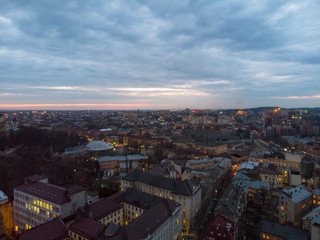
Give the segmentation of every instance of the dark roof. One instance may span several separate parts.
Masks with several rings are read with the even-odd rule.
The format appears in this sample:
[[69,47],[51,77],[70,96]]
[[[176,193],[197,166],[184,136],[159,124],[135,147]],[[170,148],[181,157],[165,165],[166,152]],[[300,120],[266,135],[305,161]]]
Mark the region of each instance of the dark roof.
[[132,182],[137,181],[142,182],[146,184],[160,188],[169,190],[173,192],[175,194],[181,195],[188,196],[192,195],[200,189],[200,185],[192,181],[188,180],[181,181],[179,180],[163,177],[165,176],[152,175],[148,173],[145,173],[139,170],[135,169],[131,171],[122,179],[124,180]]
[[270,234],[282,237],[287,240],[307,240],[308,238],[308,232],[302,231],[299,230],[293,227],[267,221],[261,221],[261,232],[266,233],[270,233]]
[[111,239],[116,240],[137,240],[146,239],[147,236],[152,233],[162,224],[170,217],[172,216],[175,210],[179,205],[173,201],[166,199],[162,202],[153,207],[142,215],[136,219],[127,226],[123,228],[119,235]]
[[60,204],[60,205],[71,201],[69,197],[68,196],[66,189],[56,186],[49,184],[39,182],[35,182],[35,183],[26,184],[16,187],[15,189],[34,196],[37,197],[44,199],[53,203]]
[[108,200],[110,199],[105,198],[88,205],[88,209],[90,214],[90,218],[97,220],[99,220],[123,207],[118,203],[114,201]]
[[68,237],[68,232],[65,225],[64,224],[60,218],[56,218],[52,220],[29,230],[24,233],[19,239],[20,240],[36,240],[34,239],[41,240],[61,240]]
[[25,182],[27,183],[36,182],[47,178],[45,176],[37,175],[38,174],[30,176],[26,178],[25,177]]
[[66,187],[66,191],[70,194],[75,194],[79,192],[84,191],[84,188],[82,186],[76,185],[72,185],[74,186],[71,186],[67,188]]
[[85,218],[78,220],[77,220],[71,224],[70,225],[67,229],[78,234],[86,238],[91,239],[96,239],[103,233],[104,229],[106,226],[103,224],[90,219]]
[[151,194],[146,193],[136,190],[138,189],[132,188],[127,188],[125,192],[121,192],[121,194],[116,194],[110,197],[111,198],[116,202],[120,203],[124,202],[129,204],[146,210],[155,205],[163,201],[164,199]]
[[158,167],[153,168],[147,172],[150,174],[155,175],[160,175],[165,176],[169,174],[168,170],[159,166],[156,166]]

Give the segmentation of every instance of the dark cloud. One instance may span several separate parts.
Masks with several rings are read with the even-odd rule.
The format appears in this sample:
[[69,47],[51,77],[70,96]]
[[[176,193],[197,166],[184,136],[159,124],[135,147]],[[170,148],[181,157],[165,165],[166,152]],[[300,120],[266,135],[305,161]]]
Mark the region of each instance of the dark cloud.
[[[137,101],[142,98],[156,104],[176,102],[176,107],[231,107],[235,104],[251,105],[268,105],[276,101],[287,106],[298,103],[289,99],[277,99],[277,97],[315,95],[319,95],[320,53],[320,19],[318,15],[320,5],[317,0],[297,1],[269,1],[239,0],[217,1],[80,1],[48,1],[12,1],[2,2],[0,8],[0,79],[0,83],[5,92],[0,93],[0,101],[6,103],[24,101],[62,102],[87,101]],[[100,88],[131,88],[114,94],[111,90],[101,93],[96,90]],[[160,93],[153,94],[147,89],[143,92],[141,88],[156,88]],[[161,93],[165,87],[169,89],[167,95]],[[178,88],[179,94],[175,97],[173,88]],[[307,104],[318,105],[311,98]],[[64,86],[77,88],[59,89]],[[300,99],[302,106],[304,100]]]

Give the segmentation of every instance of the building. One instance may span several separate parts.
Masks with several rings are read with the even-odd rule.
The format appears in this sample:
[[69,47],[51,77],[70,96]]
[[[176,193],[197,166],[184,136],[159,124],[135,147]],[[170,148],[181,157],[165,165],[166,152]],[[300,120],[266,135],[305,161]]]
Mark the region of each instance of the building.
[[66,188],[59,187],[48,183],[48,179],[36,175],[35,177],[27,178],[24,185],[14,188],[13,218],[14,230],[17,232],[30,229],[58,217],[65,218],[76,213],[77,209],[84,206],[86,201],[86,195],[84,189],[77,185]]
[[11,202],[8,201],[8,197],[1,191],[0,192],[0,236],[4,234],[8,236],[10,236],[12,232],[13,227],[12,218],[12,209]]
[[260,240],[309,240],[308,233],[309,232],[301,231],[293,227],[289,226],[282,225],[280,224],[267,221],[261,221]]
[[316,240],[320,239],[320,218],[315,219],[311,224],[311,240]]
[[148,159],[148,157],[147,156],[139,155],[128,155],[126,156],[105,156],[98,158],[99,163],[101,172],[102,171],[107,171],[105,172],[109,175],[113,175],[118,174],[125,176],[130,170],[140,167],[141,169],[142,167],[147,164],[145,163]]
[[193,225],[197,214],[201,207],[201,189],[199,184],[194,182],[190,180],[186,180],[182,181],[170,178],[166,178],[162,176],[158,176],[149,174],[138,170],[133,170],[125,177],[121,179],[121,192],[130,187],[134,187],[143,192],[173,200],[181,204],[183,209],[182,214],[182,230],[183,234],[188,234],[189,230]]
[[312,200],[314,208],[315,207],[316,207],[320,206],[320,189],[315,189],[313,192]]
[[271,164],[280,167],[287,167],[294,168],[299,171],[300,171],[301,167],[301,163],[303,156],[303,154],[297,153],[288,153],[290,152],[282,153],[278,152],[274,153],[264,151],[262,152],[252,152],[248,160],[249,161],[261,163]]
[[231,221],[225,217],[219,214],[213,218],[213,219],[210,224],[205,233],[205,240],[212,240],[216,239],[223,240],[234,240],[236,239],[235,230],[235,224]]
[[229,185],[229,186],[225,191],[217,205],[214,211],[215,217],[219,214],[227,219],[232,223],[233,227],[233,235],[237,237],[238,229],[238,224],[243,212],[245,208],[245,194],[242,188],[235,185]]
[[269,183],[271,188],[281,188],[282,186],[282,178],[283,180],[282,172],[274,169],[266,168],[261,168],[259,174],[259,179],[260,181]]
[[315,207],[317,208],[312,209],[312,211],[307,214],[306,215],[302,217],[302,228],[305,230],[310,231],[311,229],[311,224],[314,220],[318,218],[320,219],[320,207]]
[[281,195],[280,197],[279,222],[283,224],[286,223],[290,223],[295,225],[296,226],[300,226],[302,217],[309,212],[312,206],[312,195],[309,191],[305,190],[303,186],[302,187],[301,185],[294,188],[283,190]]
[[52,220],[51,220],[32,229],[23,233],[19,239],[20,240],[49,240],[47,239],[54,240],[69,240],[69,237],[67,229],[64,223],[61,219],[62,218],[56,218]]
[[87,217],[105,225],[107,225],[110,223],[118,224],[119,225],[123,225],[123,206],[120,204],[116,202],[112,201],[108,199],[101,199],[85,207]]
[[78,215],[76,220],[72,221],[68,226],[69,235],[72,240],[86,239],[95,240],[125,240],[148,239],[175,240],[180,239],[181,233],[181,223],[182,212],[181,205],[172,200],[159,197],[139,191],[134,188],[129,188],[124,192],[120,192],[89,206],[85,208],[87,215],[82,217]]

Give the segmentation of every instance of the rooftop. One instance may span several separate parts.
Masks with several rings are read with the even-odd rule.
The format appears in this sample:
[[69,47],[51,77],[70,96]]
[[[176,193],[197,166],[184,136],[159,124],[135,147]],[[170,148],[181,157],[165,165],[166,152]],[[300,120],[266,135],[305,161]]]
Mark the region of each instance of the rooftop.
[[103,224],[90,219],[84,218],[83,219],[77,220],[71,224],[70,225],[68,228],[69,230],[78,234],[88,239],[97,239],[98,236],[104,231],[105,225]]
[[273,235],[279,236],[287,240],[307,240],[308,238],[308,232],[300,231],[293,227],[267,221],[262,221],[261,224],[261,232],[265,233],[269,233]]
[[186,180],[182,181],[174,179],[156,175],[152,175],[148,173],[145,173],[139,170],[135,169],[131,171],[122,179],[124,180],[132,182],[139,181],[149,185],[172,191],[175,194],[187,196],[190,196],[194,194],[200,189],[200,185],[196,183],[191,180]]
[[62,240],[68,238],[68,232],[63,222],[60,218],[56,218],[52,220],[29,230],[22,234],[22,236],[18,239],[21,240],[36,240],[34,239],[41,240]]
[[312,195],[309,191],[305,190],[303,186],[301,185],[298,186],[294,188],[288,189],[283,190],[282,196],[286,198],[295,203],[301,202],[302,201]]
[[87,206],[87,209],[91,218],[97,220],[98,220],[122,208],[122,206],[118,203],[105,198],[97,201]]
[[106,143],[102,141],[94,141],[90,142],[90,143],[85,146],[87,146],[89,151],[101,151],[113,149],[113,146],[111,146]]
[[8,197],[5,195],[3,191],[0,191],[0,204],[4,204],[8,201]]
[[[14,189],[34,196],[48,201],[54,203],[61,205],[71,201],[70,197],[67,195],[72,194],[85,190],[80,186],[75,186],[71,187],[67,189],[50,184],[39,182],[35,182],[33,183],[28,183],[17,187]],[[72,192],[68,192],[68,189],[71,191]]]

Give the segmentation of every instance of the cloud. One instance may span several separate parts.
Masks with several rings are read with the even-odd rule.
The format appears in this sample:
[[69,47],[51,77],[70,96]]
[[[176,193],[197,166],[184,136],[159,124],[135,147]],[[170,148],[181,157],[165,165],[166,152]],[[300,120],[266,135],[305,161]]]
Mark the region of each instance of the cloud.
[[[41,102],[64,101],[71,104],[81,100],[88,102],[115,101],[132,101],[143,98],[154,104],[174,103],[174,107],[231,107],[240,102],[245,105],[291,104],[290,99],[278,99],[271,96],[316,96],[320,85],[318,77],[320,73],[320,37],[319,0],[308,0],[301,2],[285,0],[280,2],[275,0],[267,1],[241,0],[211,1],[120,1],[45,1],[11,1],[2,3],[0,11],[0,88],[9,94],[1,96],[5,103]],[[312,102],[310,106],[317,106],[317,102]]]
[[316,99],[320,98],[320,95],[315,95],[313,96],[296,96],[280,97],[275,97],[273,98],[280,99]]

